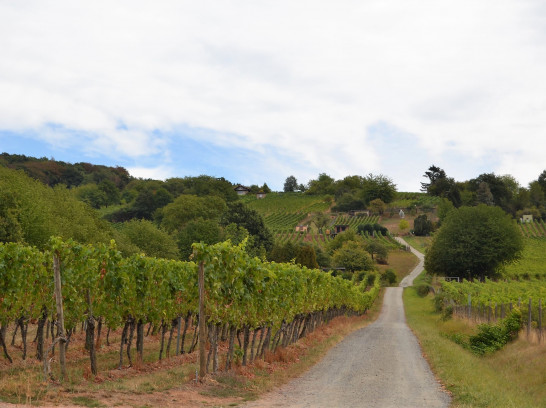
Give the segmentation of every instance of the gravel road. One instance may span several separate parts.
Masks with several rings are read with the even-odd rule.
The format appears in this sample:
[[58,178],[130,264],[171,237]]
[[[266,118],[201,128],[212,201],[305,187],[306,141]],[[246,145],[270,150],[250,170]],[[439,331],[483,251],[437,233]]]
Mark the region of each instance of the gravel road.
[[385,294],[381,313],[377,321],[370,325],[349,335],[329,352],[318,364],[301,377],[266,395],[260,400],[244,405],[248,407],[417,407],[449,407],[450,399],[435,379],[426,361],[422,356],[418,342],[406,323],[402,299],[403,287],[410,286],[414,278],[423,270],[423,255],[413,250],[421,261],[411,274],[403,280],[398,288],[387,288]]

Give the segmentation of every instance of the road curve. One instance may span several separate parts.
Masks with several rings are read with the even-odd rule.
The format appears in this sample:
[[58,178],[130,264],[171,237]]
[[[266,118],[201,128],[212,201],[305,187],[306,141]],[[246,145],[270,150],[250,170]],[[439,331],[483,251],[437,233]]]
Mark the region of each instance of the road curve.
[[421,262],[408,277],[403,280],[398,288],[387,288],[385,294],[381,313],[377,321],[368,326],[353,333],[332,349],[328,353],[321,361],[301,377],[266,395],[261,399],[244,406],[249,407],[420,407],[448,407],[450,402],[449,395],[443,392],[422,355],[418,342],[406,323],[402,299],[403,287],[410,286],[415,278],[423,269],[423,255],[415,251]]

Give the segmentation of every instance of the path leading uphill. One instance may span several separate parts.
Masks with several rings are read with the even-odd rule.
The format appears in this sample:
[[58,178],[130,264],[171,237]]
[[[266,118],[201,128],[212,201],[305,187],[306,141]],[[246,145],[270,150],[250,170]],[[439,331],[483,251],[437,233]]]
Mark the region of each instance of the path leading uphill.
[[328,353],[322,360],[303,376],[264,396],[261,400],[250,403],[245,407],[445,407],[449,406],[450,398],[441,388],[423,357],[418,342],[406,323],[402,299],[403,287],[411,286],[413,280],[423,269],[423,256],[412,248],[412,252],[420,259],[419,265],[403,280],[398,288],[386,288],[381,314],[376,322],[348,336]]

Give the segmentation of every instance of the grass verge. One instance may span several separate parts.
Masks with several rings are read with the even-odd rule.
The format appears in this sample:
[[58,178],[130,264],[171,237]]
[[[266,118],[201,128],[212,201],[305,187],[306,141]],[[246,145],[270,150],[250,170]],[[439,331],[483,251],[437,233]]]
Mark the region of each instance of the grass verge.
[[517,340],[499,351],[484,357],[476,356],[446,337],[453,333],[472,334],[476,332],[476,326],[466,321],[457,319],[442,321],[439,314],[434,311],[431,295],[421,299],[413,288],[406,288],[403,297],[408,323],[420,341],[423,351],[436,375],[453,395],[452,407],[541,407],[546,405],[546,345],[530,344],[522,339]]

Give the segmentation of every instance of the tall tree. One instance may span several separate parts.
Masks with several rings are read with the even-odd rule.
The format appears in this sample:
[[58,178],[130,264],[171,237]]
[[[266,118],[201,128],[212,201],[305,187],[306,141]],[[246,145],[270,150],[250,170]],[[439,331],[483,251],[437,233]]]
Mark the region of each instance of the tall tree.
[[517,259],[520,255],[523,248],[523,238],[514,221],[501,208],[488,206],[482,204],[476,207],[462,207],[449,213],[442,226],[435,235],[432,243],[425,257],[425,267],[428,272],[433,274],[471,279],[478,278],[482,280],[487,277],[494,278],[500,274],[500,267]]
[[252,242],[255,248],[263,247],[267,252],[273,247],[273,235],[265,225],[263,218],[258,212],[248,207],[241,201],[228,203],[227,209],[221,217],[220,222],[221,226],[226,226],[232,223],[244,228],[248,231],[249,235],[253,238]]
[[297,179],[292,175],[288,177],[287,177],[284,184],[284,192],[293,192],[297,190],[298,190],[298,186]]
[[546,170],[545,170],[539,175],[538,180],[538,182],[541,187],[546,195]]
[[336,189],[335,180],[331,177],[325,173],[320,173],[318,179],[309,181],[309,186],[305,194],[334,194]]
[[433,165],[425,172],[424,177],[428,178],[430,182],[421,182],[421,191],[433,196],[443,197],[448,199],[457,207],[461,206],[462,202],[461,195],[457,184],[454,179],[447,176],[444,170],[434,165]]

